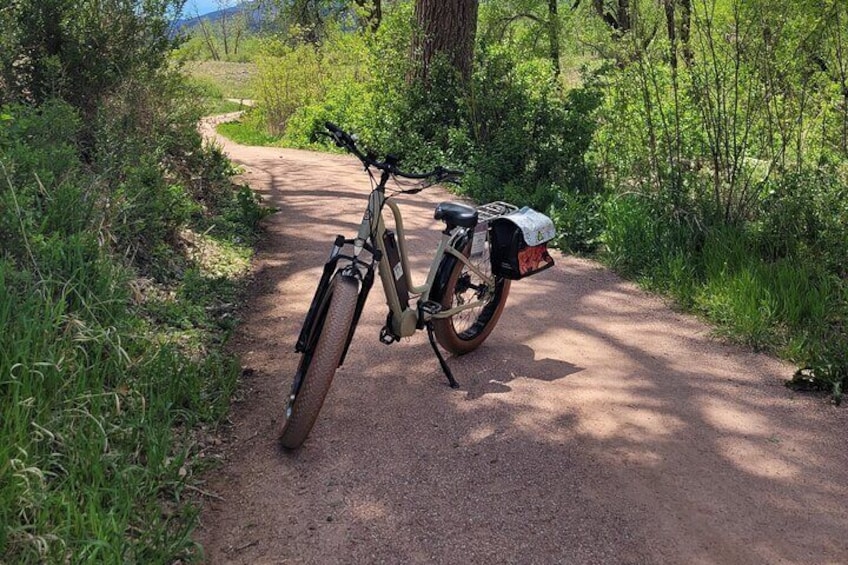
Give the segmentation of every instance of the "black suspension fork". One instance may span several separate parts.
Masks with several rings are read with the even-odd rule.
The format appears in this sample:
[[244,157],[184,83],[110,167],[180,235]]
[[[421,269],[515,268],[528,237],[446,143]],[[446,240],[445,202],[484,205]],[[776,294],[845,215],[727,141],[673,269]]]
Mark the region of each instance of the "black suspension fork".
[[[341,250],[346,244],[350,245],[354,244],[354,240],[345,238],[339,234],[335,240],[330,256],[324,266],[321,278],[312,301],[295,347],[297,352],[311,354],[314,348],[316,339],[321,326],[325,303],[329,298],[330,285],[333,277],[338,273],[358,279],[362,284],[358,297],[354,315],[339,364],[340,367],[345,358],[375,278],[374,271],[374,265],[380,261],[382,254],[380,250],[374,248],[366,242],[363,248],[373,255],[371,263],[366,263],[357,258],[341,254]],[[343,259],[350,261],[350,265],[338,270],[338,262]]]
[[314,346],[314,330],[319,317],[329,289],[329,285],[341,255],[341,250],[345,242],[345,238],[339,234],[335,240],[329,258],[324,266],[323,271],[296,343],[295,350],[299,353],[311,353]]

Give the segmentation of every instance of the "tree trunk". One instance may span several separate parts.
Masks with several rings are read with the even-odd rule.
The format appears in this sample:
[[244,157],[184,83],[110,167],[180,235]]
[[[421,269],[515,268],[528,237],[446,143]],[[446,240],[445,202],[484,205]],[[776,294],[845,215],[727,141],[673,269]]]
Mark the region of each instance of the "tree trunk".
[[669,52],[668,56],[670,65],[676,71],[678,63],[677,50],[677,32],[675,16],[675,4],[676,0],[664,0],[664,6],[666,18],[667,31],[669,42]]
[[437,55],[444,55],[450,63],[460,74],[464,80],[469,80],[472,71],[474,43],[476,30],[478,7],[478,0],[417,0],[415,6],[415,14],[417,29],[413,38],[412,51],[413,62],[416,66],[415,78],[427,82],[431,64]]
[[225,57],[229,55],[229,50],[228,33],[229,31],[227,21],[227,13],[224,9],[220,13],[220,22],[222,37],[224,52]]
[[619,0],[617,13],[616,15],[619,26],[619,32],[623,33],[631,29],[632,23],[630,5],[629,0]]
[[558,0],[548,0],[548,29],[550,45],[550,57],[553,65],[555,76],[559,77],[561,71],[560,62],[559,24],[558,9]]
[[693,62],[694,56],[690,43],[691,27],[691,0],[680,0],[681,13],[680,24],[680,41],[682,45],[683,57],[685,63],[687,67],[691,66]]
[[205,19],[203,19],[198,15],[199,22],[201,30],[203,34],[204,40],[207,46],[214,61],[219,61],[220,57],[217,49],[215,45],[214,38],[211,32],[208,28]]
[[629,0],[618,0],[614,10],[609,10],[605,4],[604,0],[593,0],[593,6],[596,12],[615,32],[615,36],[621,36],[631,28],[631,22],[630,5]]

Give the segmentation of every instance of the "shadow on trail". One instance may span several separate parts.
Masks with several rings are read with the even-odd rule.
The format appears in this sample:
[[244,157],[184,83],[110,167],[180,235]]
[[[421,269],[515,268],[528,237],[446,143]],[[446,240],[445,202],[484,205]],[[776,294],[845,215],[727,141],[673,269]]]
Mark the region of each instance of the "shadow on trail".
[[532,379],[548,382],[555,382],[585,369],[563,360],[549,358],[535,359],[536,355],[533,349],[521,343],[500,346],[496,354],[499,363],[479,369],[472,373],[463,373],[468,365],[467,357],[454,358],[448,361],[457,374],[462,374],[461,389],[467,391],[466,400],[475,400],[486,394],[510,393],[513,389],[507,384],[517,379]]

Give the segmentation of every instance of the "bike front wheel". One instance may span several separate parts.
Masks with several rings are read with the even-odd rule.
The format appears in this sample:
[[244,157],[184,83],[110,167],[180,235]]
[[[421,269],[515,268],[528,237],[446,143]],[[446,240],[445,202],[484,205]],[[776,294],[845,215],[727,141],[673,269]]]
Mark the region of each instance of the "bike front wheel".
[[[456,355],[461,355],[474,350],[482,344],[495,327],[506,303],[511,281],[495,275],[493,288],[486,280],[469,268],[462,261],[456,260],[444,288],[441,303],[444,311],[479,301],[478,305],[461,311],[448,318],[434,320],[433,327],[436,339],[446,350]],[[491,262],[488,241],[480,253],[470,254],[469,261],[482,273],[491,278]]]
[[312,428],[320,411],[344,352],[353,321],[359,292],[358,281],[352,277],[337,275],[332,283],[333,287],[325,313],[321,318],[318,338],[313,350],[302,355],[291,392],[287,400],[280,440],[282,446],[288,449],[296,449],[302,445]]

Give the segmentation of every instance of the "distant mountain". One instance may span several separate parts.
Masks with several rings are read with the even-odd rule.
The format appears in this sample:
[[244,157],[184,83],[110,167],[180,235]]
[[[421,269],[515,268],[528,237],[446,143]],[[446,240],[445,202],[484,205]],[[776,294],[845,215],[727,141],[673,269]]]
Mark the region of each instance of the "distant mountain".
[[242,13],[247,16],[248,27],[251,31],[255,31],[259,29],[264,19],[267,19],[269,8],[265,7],[263,8],[259,0],[255,0],[251,2],[247,2],[231,7],[197,16],[192,16],[188,13],[184,13],[184,17],[173,22],[172,27],[175,33],[183,32],[184,33],[190,32],[202,23],[213,24],[219,22],[222,17],[230,18]]

